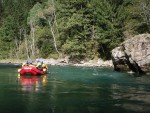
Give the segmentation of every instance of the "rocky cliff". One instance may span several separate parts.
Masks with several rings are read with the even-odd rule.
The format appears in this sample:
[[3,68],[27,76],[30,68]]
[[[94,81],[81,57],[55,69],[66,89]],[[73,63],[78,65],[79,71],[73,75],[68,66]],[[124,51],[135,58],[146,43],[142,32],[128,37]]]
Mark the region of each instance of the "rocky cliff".
[[112,50],[112,59],[115,71],[116,70],[130,70],[134,72],[141,73],[145,73],[150,72],[150,34],[142,34],[133,37],[125,41],[118,47]]

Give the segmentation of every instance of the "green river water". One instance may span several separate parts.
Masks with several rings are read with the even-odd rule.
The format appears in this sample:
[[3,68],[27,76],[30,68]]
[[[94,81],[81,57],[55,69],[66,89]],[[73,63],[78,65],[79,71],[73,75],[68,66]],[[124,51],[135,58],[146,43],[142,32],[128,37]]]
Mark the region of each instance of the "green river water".
[[136,77],[133,75],[121,72],[116,72],[112,70],[114,69],[108,68],[93,68],[81,67],[59,66],[49,66],[49,72],[47,75],[36,77],[37,76],[31,77],[23,77],[18,75],[16,65],[9,65],[1,64],[0,67],[0,113],[150,113],[150,76]]

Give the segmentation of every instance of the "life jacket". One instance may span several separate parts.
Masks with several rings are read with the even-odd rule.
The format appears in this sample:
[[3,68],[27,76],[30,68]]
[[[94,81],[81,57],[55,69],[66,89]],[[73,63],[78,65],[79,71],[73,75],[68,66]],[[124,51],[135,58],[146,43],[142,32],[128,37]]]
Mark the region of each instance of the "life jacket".
[[29,64],[28,66],[35,67],[33,64]]
[[43,71],[46,72],[48,70],[48,66],[46,64],[42,64]]
[[27,64],[28,63],[24,62],[22,63],[22,67],[25,66],[27,66]]
[[46,64],[42,64],[42,67],[48,69],[48,66]]
[[43,70],[43,68],[41,62],[38,62],[36,66],[37,69],[42,70]]

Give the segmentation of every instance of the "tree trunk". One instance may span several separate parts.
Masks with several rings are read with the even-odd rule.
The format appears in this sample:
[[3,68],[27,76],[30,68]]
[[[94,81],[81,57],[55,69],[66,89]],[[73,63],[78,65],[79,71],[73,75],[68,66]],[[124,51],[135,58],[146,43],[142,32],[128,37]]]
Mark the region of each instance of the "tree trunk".
[[[55,10],[54,9],[54,13],[53,11],[54,18],[54,22],[56,25],[57,27],[58,25],[56,19],[56,15]],[[52,0],[53,9],[54,8],[55,9],[55,6],[54,0]]]
[[28,44],[27,40],[26,29],[24,32],[25,44],[26,49],[27,59],[29,59],[29,50],[28,52],[29,48],[28,50]]
[[31,47],[32,56],[34,59],[35,55],[35,29],[33,25],[32,21],[30,21],[31,33],[32,44]]
[[54,46],[57,53],[60,55],[60,54],[57,48],[56,38],[55,37],[52,26],[49,20],[48,21],[49,25],[53,38],[54,42]]
[[18,58],[18,52],[17,52],[19,48],[18,46],[18,42],[15,36],[15,41],[16,47],[15,52],[17,60]]

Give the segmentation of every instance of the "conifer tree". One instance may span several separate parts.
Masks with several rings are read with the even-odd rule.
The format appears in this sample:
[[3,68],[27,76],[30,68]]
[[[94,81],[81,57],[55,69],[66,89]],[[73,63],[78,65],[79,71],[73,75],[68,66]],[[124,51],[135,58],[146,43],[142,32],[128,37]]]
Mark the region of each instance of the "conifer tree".
[[101,2],[98,1],[100,0],[94,0],[93,2],[94,12],[94,16],[96,28],[96,38],[99,44],[99,52],[101,57],[110,58],[110,51],[119,44],[123,41],[123,30],[125,21],[127,17],[127,13],[125,9],[125,8],[128,4],[131,1],[121,0],[114,2],[114,0],[101,0]]

